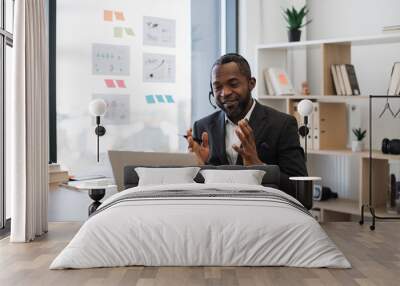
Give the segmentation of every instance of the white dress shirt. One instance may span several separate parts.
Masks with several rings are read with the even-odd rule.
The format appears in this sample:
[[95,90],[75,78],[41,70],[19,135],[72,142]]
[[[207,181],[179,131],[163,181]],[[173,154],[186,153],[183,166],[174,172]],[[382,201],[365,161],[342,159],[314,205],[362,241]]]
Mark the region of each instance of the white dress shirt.
[[[236,144],[234,145],[240,146],[241,144],[240,140],[237,136],[235,132],[235,128],[238,126],[235,124],[225,115],[225,143],[227,158],[230,165],[232,165],[236,164],[236,159],[237,161],[238,154],[232,147],[232,145]],[[249,121],[254,108],[256,103],[256,102],[253,98],[253,103],[250,109],[244,118],[248,120]]]

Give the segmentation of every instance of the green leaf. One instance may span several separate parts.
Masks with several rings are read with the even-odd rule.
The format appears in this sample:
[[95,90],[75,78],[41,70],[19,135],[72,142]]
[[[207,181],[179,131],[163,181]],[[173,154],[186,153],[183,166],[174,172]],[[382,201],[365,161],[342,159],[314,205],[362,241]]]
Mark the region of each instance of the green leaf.
[[298,16],[296,9],[295,10],[294,6],[292,6],[292,13],[294,18],[297,18]]
[[299,15],[299,17],[303,18],[305,16],[305,12],[306,6],[305,6],[300,10]]
[[306,26],[307,25],[312,22],[312,20],[308,20],[306,23],[301,26],[302,27]]

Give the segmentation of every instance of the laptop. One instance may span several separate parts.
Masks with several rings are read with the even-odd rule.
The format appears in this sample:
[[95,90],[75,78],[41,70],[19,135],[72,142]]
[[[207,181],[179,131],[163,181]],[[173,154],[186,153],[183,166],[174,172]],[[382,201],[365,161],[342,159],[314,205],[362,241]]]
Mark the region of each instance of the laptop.
[[123,191],[123,185],[124,167],[128,165],[153,166],[166,166],[170,165],[179,166],[197,166],[198,164],[195,155],[192,153],[178,153],[156,152],[149,152],[127,151],[109,150],[108,153],[112,169],[113,175],[119,191]]

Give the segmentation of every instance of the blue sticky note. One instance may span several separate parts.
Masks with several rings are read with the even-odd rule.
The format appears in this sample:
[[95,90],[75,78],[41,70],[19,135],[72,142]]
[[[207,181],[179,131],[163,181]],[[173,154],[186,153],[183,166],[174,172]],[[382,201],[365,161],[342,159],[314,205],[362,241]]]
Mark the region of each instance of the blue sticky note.
[[155,95],[156,98],[159,103],[165,103],[165,101],[162,95]]
[[156,103],[155,99],[154,99],[153,95],[147,95],[145,96],[147,104],[152,104]]
[[174,103],[174,100],[172,95],[165,95],[166,101],[169,103]]

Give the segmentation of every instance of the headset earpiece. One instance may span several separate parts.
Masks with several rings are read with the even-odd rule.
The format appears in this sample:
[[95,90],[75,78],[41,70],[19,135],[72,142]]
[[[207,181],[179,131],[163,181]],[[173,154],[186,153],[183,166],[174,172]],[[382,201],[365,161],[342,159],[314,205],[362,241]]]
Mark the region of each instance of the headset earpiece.
[[212,101],[211,98],[214,98],[214,95],[211,82],[210,83],[209,99],[209,102],[212,106],[215,110],[217,107]]

